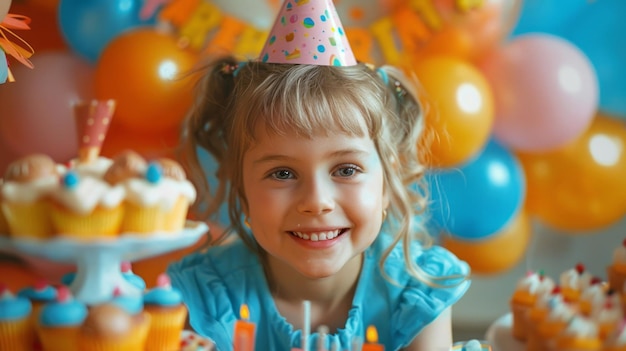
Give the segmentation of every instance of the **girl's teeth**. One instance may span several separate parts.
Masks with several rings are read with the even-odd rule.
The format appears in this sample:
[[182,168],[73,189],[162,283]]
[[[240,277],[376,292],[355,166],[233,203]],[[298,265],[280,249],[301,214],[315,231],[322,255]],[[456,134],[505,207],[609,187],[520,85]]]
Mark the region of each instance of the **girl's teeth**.
[[305,240],[318,241],[322,241],[329,240],[333,239],[338,236],[339,232],[339,230],[333,230],[335,231],[319,232],[320,233],[307,234],[299,232],[292,232],[297,236]]

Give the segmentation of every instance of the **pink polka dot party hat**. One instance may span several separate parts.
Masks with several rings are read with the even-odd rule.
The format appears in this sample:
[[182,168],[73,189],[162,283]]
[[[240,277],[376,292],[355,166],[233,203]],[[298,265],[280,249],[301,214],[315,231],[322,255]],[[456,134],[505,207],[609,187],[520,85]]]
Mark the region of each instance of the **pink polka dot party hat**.
[[357,63],[332,0],[285,0],[272,28],[259,58],[260,61],[268,63],[304,64],[334,66],[351,66]]

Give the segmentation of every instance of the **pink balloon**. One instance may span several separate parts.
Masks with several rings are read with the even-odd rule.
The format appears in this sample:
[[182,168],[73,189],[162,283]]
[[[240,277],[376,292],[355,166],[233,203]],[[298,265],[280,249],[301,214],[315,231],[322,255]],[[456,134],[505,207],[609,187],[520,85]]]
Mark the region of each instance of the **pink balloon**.
[[598,98],[598,83],[594,68],[589,60],[576,46],[561,38],[545,34],[528,34],[513,39],[502,47],[490,53],[478,65],[493,88],[496,108],[496,115],[493,134],[500,142],[515,150],[533,152],[540,152],[557,148],[579,137],[589,126],[597,110]]
[[33,153],[46,153],[58,162],[66,162],[77,154],[77,139],[72,106],[74,102],[93,98],[93,69],[85,62],[70,52],[45,52],[33,55],[34,70],[21,65],[14,65],[12,69],[16,78],[16,82],[0,85],[0,135],[6,144],[21,155]]

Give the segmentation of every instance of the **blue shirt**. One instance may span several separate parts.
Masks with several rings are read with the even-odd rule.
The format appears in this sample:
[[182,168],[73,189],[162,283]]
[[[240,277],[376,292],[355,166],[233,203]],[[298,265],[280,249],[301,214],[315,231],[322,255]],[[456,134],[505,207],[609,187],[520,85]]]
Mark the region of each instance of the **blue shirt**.
[[[190,324],[195,332],[212,340],[220,351],[233,351],[234,322],[238,319],[240,305],[247,304],[250,311],[250,321],[256,324],[256,349],[283,351],[301,347],[301,330],[295,330],[278,311],[269,290],[259,258],[248,249],[239,239],[227,245],[214,247],[203,253],[194,253],[171,265],[167,270],[173,285],[182,292],[184,301],[188,308]],[[396,246],[385,263],[385,269],[390,281],[381,274],[378,261],[391,239],[382,233],[370,248],[365,251],[363,263],[352,306],[347,317],[345,327],[334,334],[327,335],[327,348],[331,349],[332,342],[338,345],[338,350],[350,350],[354,338],[364,339],[366,327],[373,325],[378,329],[379,343],[384,344],[386,350],[398,350],[410,344],[415,337],[445,309],[461,298],[469,286],[469,280],[446,288],[432,287],[410,276],[406,271],[401,245]],[[427,273],[434,276],[469,275],[469,266],[443,247],[435,246],[424,249],[416,241],[412,247],[413,261]],[[317,343],[317,333],[311,333],[309,344],[313,351]]]

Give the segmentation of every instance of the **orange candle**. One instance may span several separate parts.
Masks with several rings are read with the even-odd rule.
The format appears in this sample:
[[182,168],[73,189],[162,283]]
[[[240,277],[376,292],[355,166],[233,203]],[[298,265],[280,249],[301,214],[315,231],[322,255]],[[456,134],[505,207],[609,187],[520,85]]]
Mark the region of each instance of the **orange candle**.
[[368,326],[367,330],[366,331],[366,343],[362,346],[362,351],[384,351],[384,345],[378,343],[378,334],[377,329],[373,326]]
[[255,324],[249,321],[250,315],[248,307],[245,303],[240,308],[240,320],[236,321],[234,329],[234,351],[254,351],[255,347]]

